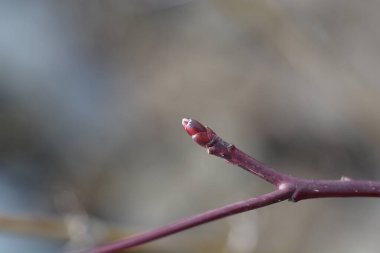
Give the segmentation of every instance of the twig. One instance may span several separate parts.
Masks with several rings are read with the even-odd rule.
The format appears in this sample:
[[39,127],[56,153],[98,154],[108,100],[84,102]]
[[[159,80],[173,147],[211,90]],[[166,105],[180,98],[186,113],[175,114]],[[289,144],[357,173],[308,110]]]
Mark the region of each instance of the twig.
[[256,160],[222,139],[214,131],[195,120],[184,118],[182,122],[183,127],[196,143],[207,149],[208,153],[222,158],[233,164],[238,166],[276,186],[277,190],[254,198],[238,202],[169,224],[160,228],[137,235],[103,246],[102,246],[86,252],[91,253],[110,253],[129,248],[149,242],[199,225],[235,214],[255,209],[286,200],[295,202],[301,200],[313,198],[340,197],[380,197],[380,181],[353,180],[344,176],[339,180],[311,180],[290,176],[279,172]]
[[87,252],[89,253],[104,253],[115,252],[122,249],[125,249],[139,245],[164,237],[196,226],[235,214],[240,213],[262,207],[288,199],[292,192],[288,189],[279,190],[253,198],[235,203],[200,214],[169,224],[160,228],[143,233],[138,235],[132,236],[124,240],[100,247]]

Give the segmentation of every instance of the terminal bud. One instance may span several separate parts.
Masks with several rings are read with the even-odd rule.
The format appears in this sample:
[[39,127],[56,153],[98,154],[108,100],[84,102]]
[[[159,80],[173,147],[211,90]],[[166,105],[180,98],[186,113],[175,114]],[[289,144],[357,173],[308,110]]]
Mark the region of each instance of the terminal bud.
[[216,139],[216,135],[211,129],[197,121],[193,119],[189,119],[186,118],[182,119],[182,124],[185,130],[192,138],[195,142],[201,146],[205,147],[209,147],[212,142]]

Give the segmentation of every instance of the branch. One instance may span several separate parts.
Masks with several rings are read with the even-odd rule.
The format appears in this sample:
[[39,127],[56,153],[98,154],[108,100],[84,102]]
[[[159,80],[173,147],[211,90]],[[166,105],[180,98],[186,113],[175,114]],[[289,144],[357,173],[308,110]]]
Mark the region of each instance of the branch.
[[192,217],[183,219],[154,230],[149,231],[138,235],[132,236],[124,240],[90,250],[86,253],[106,253],[115,252],[122,249],[126,249],[146,243],[184,230],[206,223],[222,218],[262,207],[288,199],[291,195],[292,192],[288,189],[278,190],[262,195],[258,197],[238,202],[199,214]]
[[140,245],[181,231],[225,217],[255,209],[286,200],[289,200],[294,202],[306,199],[316,198],[337,197],[380,197],[380,181],[353,180],[344,176],[339,180],[311,180],[290,176],[277,171],[251,157],[235,147],[221,138],[211,129],[195,120],[184,118],[182,122],[183,127],[196,143],[207,149],[208,153],[222,158],[233,164],[238,166],[259,177],[276,186],[277,190],[267,194],[254,198],[238,202],[169,224],[160,228],[137,235],[87,251],[87,253],[110,253]]
[[211,129],[195,120],[189,119],[183,119],[182,122],[183,127],[196,143],[207,149],[208,153],[222,158],[233,164],[238,166],[276,186],[280,189],[289,188],[293,189],[293,196],[288,200],[296,201],[313,198],[338,197],[380,197],[380,181],[354,180],[343,176],[340,180],[311,180],[294,177],[279,172],[260,162],[246,154],[231,144],[225,141],[220,137]]

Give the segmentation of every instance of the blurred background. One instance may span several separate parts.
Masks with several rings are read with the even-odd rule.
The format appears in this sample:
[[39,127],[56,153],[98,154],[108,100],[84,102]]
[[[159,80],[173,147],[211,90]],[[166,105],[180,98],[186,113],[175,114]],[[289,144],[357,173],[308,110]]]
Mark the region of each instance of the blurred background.
[[[190,139],[181,126],[182,117],[194,118],[210,126],[222,137],[258,159],[284,172],[301,177],[338,179],[342,176],[367,179],[380,179],[380,99],[380,58],[379,1],[364,1],[226,0],[218,1],[163,0],[96,1],[17,1],[5,0],[0,3],[0,252],[74,252],[162,225],[181,218],[271,191],[272,186],[221,159],[210,156]],[[326,199],[302,201],[296,204],[285,202],[202,226],[138,248],[137,252],[274,253],[297,252],[380,252],[380,203],[377,199]]]

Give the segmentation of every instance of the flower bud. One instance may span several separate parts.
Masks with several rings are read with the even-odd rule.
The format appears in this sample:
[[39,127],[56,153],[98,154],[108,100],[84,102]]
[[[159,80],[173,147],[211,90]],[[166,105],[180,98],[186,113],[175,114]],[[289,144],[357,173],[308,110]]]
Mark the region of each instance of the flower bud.
[[185,130],[192,138],[195,142],[201,146],[206,147],[215,140],[216,136],[214,132],[209,128],[203,125],[199,122],[195,120],[191,119],[184,118],[183,120],[182,118],[182,124]]
[[201,123],[195,120],[191,119],[184,118],[183,120],[182,118],[182,124],[186,132],[191,136],[195,135],[195,134],[203,132],[207,132],[207,131],[206,127],[201,124]]

